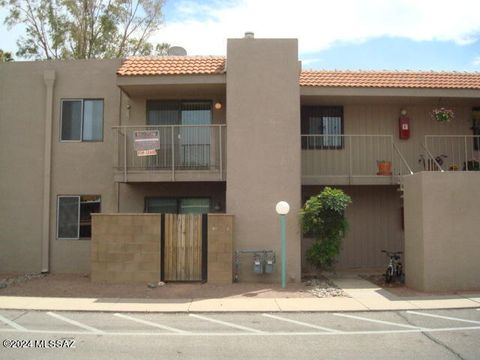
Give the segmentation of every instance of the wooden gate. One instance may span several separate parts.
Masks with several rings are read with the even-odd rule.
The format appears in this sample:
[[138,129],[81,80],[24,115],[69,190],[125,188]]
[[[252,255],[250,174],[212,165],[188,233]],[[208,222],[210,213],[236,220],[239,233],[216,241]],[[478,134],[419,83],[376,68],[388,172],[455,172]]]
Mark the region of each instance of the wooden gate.
[[200,214],[163,214],[162,259],[162,279],[165,281],[199,281],[206,280],[206,227],[204,223],[207,217]]

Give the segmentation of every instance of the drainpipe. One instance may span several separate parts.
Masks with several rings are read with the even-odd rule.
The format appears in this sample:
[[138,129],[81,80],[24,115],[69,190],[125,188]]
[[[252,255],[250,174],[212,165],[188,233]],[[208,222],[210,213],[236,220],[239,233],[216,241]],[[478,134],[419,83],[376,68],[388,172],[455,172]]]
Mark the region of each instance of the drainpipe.
[[53,107],[53,92],[55,80],[55,71],[51,70],[46,70],[44,73],[44,80],[46,92],[45,113],[45,125],[44,148],[44,163],[43,186],[43,205],[42,242],[41,271],[44,273],[49,272],[49,253],[50,231],[50,207],[51,185],[51,159],[52,137]]

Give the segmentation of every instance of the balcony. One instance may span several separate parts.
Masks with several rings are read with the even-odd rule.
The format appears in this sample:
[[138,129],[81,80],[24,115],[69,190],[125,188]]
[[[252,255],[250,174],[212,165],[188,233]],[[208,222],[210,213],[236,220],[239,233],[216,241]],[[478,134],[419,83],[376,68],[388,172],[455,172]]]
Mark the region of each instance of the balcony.
[[413,173],[410,167],[394,142],[393,135],[301,135],[302,149],[302,185],[386,185],[399,183],[401,176]]
[[[116,182],[151,182],[194,181],[225,181],[226,158],[225,154],[226,144],[226,125],[222,124],[214,125],[169,125],[147,126],[120,126],[112,128],[115,134],[114,169]],[[158,131],[158,137],[160,145],[153,155],[145,156],[139,156],[135,147],[135,132],[153,130]]]
[[420,160],[425,171],[480,171],[480,135],[426,135],[424,149],[425,153]]

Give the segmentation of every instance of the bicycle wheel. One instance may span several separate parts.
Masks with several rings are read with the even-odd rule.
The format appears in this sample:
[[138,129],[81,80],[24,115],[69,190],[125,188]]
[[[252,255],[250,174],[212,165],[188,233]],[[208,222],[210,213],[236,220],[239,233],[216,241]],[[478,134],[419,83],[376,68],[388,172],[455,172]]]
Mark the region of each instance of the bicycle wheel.
[[391,282],[393,278],[393,273],[392,268],[389,267],[386,271],[385,276],[385,282],[387,283],[391,283]]

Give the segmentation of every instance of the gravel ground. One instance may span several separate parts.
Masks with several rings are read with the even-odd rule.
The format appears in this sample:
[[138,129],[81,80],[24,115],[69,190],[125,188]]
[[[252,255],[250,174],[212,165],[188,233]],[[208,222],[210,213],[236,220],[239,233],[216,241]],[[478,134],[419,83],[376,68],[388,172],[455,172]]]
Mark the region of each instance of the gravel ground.
[[113,298],[140,298],[163,299],[186,298],[239,298],[244,297],[267,298],[301,298],[346,296],[344,292],[333,283],[325,278],[311,279],[299,284],[288,284],[286,289],[281,289],[279,284],[237,283],[221,286],[217,285],[194,283],[168,283],[163,286],[155,286],[147,284],[114,284],[92,283],[88,275],[70,274],[10,274],[0,274],[0,296],[25,296],[58,297]]

